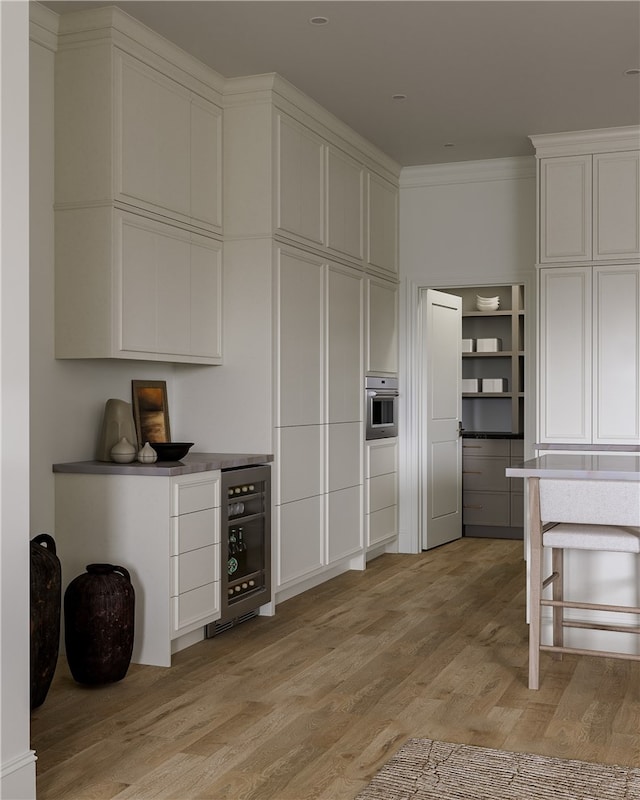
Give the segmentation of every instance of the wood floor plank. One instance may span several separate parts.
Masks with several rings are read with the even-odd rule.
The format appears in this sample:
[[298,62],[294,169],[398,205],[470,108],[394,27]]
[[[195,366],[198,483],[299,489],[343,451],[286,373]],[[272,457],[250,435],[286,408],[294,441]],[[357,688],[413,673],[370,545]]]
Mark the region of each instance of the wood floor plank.
[[522,543],[506,540],[464,539],[419,555],[386,554],[370,563],[366,571],[347,573],[278,606],[275,617],[259,617],[175,655],[171,669],[132,666],[124,681],[103,687],[84,688],[74,682],[62,657],[48,698],[32,715],[32,743],[37,752],[38,800],[351,800],[406,740],[413,736],[640,767],[640,663],[566,655],[561,662],[542,654],[540,691],[527,689],[527,638]]

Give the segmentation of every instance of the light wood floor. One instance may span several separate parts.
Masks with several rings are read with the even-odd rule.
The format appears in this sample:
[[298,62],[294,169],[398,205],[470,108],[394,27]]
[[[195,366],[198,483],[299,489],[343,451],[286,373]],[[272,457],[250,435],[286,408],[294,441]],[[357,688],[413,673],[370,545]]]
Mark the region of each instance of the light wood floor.
[[350,572],[279,606],[275,618],[257,618],[178,654],[171,669],[132,666],[122,683],[87,689],[73,682],[63,658],[45,704],[32,713],[32,746],[37,750],[38,799],[160,798],[234,800],[351,800],[408,737],[422,737],[601,762],[640,766],[640,663],[571,656],[559,663],[541,655],[542,688],[536,693],[526,689],[526,625],[524,621],[524,567],[521,541],[464,539],[421,555],[385,555],[371,562],[365,573]]

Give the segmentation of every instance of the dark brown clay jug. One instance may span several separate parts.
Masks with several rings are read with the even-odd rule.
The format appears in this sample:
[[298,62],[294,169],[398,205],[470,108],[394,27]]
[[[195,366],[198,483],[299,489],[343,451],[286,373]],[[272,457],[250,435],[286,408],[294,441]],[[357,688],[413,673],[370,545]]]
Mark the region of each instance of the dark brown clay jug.
[[61,565],[56,553],[55,540],[49,534],[39,534],[30,541],[30,700],[31,710],[43,704],[49,690],[55,671],[59,652],[61,605]]
[[128,571],[124,567],[110,564],[88,564],[86,573],[76,577],[66,589],[64,598],[66,655],[71,673],[77,682],[85,684],[101,684],[119,681],[126,676],[132,654],[134,633],[135,594]]

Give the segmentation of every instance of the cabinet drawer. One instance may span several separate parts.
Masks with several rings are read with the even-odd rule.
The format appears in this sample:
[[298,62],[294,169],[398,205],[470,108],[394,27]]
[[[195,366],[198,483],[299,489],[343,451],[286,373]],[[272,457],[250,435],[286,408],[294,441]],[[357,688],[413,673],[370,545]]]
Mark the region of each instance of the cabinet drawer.
[[397,441],[392,443],[380,445],[368,445],[368,471],[367,475],[371,478],[385,474],[397,472]]
[[485,525],[508,526],[510,520],[509,493],[469,492],[463,492],[463,524],[468,525]]
[[173,484],[171,511],[172,516],[189,513],[220,506],[220,484],[219,479],[198,480],[194,478],[189,480],[182,480]]
[[182,629],[191,626],[204,625],[220,617],[220,584],[216,581],[184,593],[171,599],[172,613],[172,633],[180,633]]
[[219,509],[207,509],[171,518],[171,555],[176,555],[200,548],[218,543],[220,539],[219,532]]
[[524,527],[524,495],[520,494],[512,494],[510,497],[510,524],[514,527]]
[[373,545],[397,534],[397,506],[393,505],[371,513],[368,518],[368,538],[367,545]]
[[463,457],[467,455],[474,456],[487,456],[508,457],[510,454],[509,445],[511,440],[505,439],[463,439],[462,447]]
[[171,595],[175,596],[219,579],[219,545],[213,545],[185,553],[179,556],[171,556]]
[[510,442],[510,454],[512,459],[516,461],[524,459],[524,439],[511,439]]
[[509,480],[504,473],[509,464],[509,458],[473,458],[468,456],[463,458],[462,474],[464,491],[509,491]]
[[369,496],[368,507],[369,512],[373,512],[397,504],[397,480],[395,472],[373,478],[368,481]]

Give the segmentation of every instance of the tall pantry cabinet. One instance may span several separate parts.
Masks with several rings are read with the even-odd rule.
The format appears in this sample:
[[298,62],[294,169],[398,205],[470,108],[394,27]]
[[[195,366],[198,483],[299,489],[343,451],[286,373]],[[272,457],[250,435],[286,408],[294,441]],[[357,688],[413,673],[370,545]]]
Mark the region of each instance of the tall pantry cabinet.
[[[310,584],[350,567],[364,567],[366,556],[364,500],[364,375],[366,371],[397,372],[397,165],[276,75],[228,80],[225,93],[224,136],[225,282],[234,301],[225,328],[228,339],[240,334],[248,340],[274,339],[270,362],[257,364],[254,380],[273,404],[271,418],[263,418],[274,448],[275,554],[274,581],[278,598],[283,600]],[[242,289],[257,282],[262,288],[262,300],[270,303],[270,314],[251,313],[260,299],[248,287],[244,314],[241,301]]]
[[538,443],[540,449],[636,449],[640,442],[640,127],[621,128],[532,137],[538,163],[538,199],[539,318]]

